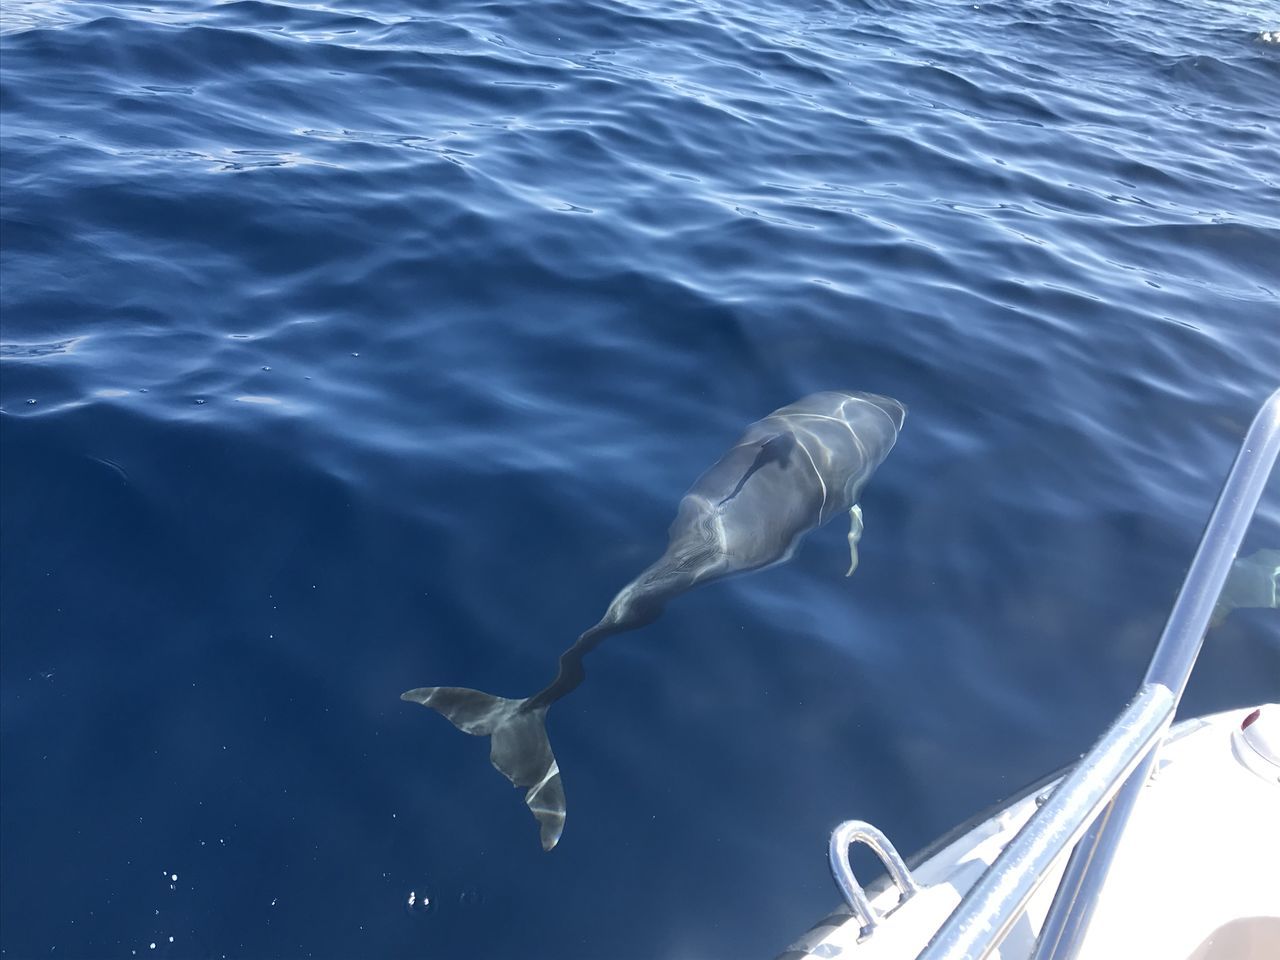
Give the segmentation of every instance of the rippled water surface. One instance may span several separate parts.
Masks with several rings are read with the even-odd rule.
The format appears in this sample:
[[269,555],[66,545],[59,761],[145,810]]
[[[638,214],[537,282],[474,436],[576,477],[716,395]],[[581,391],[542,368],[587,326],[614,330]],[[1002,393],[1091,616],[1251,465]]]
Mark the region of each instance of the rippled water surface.
[[[1280,24],[1269,2],[634,0],[87,3],[6,1],[3,16],[3,332],[0,362],[3,491],[0,944],[4,956],[729,958],[773,955],[836,901],[822,858],[827,830],[846,816],[873,820],[908,851],[1081,751],[1134,688],[1241,433],[1280,375],[1280,47],[1259,37]],[[679,495],[754,420],[806,392],[865,389],[901,398],[912,410],[898,445],[867,490],[861,568],[850,580],[840,524],[816,533],[789,565],[690,593],[654,624],[592,654],[589,681],[550,714],[570,805],[563,842],[543,854],[530,815],[473,739],[398,695],[408,687],[454,683],[524,697],[549,681],[556,657],[661,548]],[[1194,712],[1277,698],[1280,632],[1268,611],[1242,611],[1212,637],[1187,699]],[[1253,534],[1257,547],[1280,544],[1276,490]]]

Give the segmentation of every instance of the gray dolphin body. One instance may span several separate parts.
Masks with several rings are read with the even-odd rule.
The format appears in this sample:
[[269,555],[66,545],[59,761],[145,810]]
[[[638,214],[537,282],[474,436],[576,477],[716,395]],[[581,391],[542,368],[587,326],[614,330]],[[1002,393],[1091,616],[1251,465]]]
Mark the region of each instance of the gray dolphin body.
[[868,479],[894,446],[907,412],[903,403],[871,393],[825,392],[803,398],[751,425],[737,444],[699,478],[680,503],[664,554],[617,594],[601,620],[561,655],[558,676],[545,689],[526,699],[508,699],[465,688],[431,687],[410,690],[401,697],[436,709],[467,734],[491,736],[491,763],[518,787],[527,787],[526,801],[539,823],[543,849],[550,850],[560,839],[565,818],[565,797],[558,766],[544,728],[547,708],[583,682],[583,657],[608,636],[642,626],[657,618],[668,600],[702,583],[788,561],[806,534],[841,514],[850,515],[851,575],[855,567],[863,517],[857,501]]
[[1220,625],[1235,608],[1280,609],[1280,549],[1260,549],[1246,557],[1238,557],[1234,562],[1219,597],[1210,621],[1210,628]]

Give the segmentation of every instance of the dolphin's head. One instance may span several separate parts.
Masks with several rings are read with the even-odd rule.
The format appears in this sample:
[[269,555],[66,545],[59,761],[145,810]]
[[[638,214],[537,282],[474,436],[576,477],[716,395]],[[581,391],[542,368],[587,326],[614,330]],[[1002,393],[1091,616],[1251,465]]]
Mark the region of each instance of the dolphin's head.
[[861,392],[853,394],[853,396],[883,411],[893,423],[896,432],[901,432],[907,413],[906,405],[895,399],[886,396],[870,393]]
[[862,486],[895,446],[907,412],[905,405],[896,399],[873,393],[855,392],[846,394],[838,414],[857,438],[851,453],[856,452],[856,458],[847,462],[846,494],[850,501],[856,501]]

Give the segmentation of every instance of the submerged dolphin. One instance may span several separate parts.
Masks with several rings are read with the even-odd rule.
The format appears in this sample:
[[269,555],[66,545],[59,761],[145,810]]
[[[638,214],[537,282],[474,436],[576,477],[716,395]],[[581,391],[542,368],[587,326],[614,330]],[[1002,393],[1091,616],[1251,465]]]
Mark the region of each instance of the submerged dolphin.
[[1240,557],[1235,560],[1221,591],[1210,621],[1210,628],[1220,625],[1232,610],[1242,608],[1280,609],[1280,549],[1260,549],[1246,557]]
[[465,688],[431,687],[409,690],[401,698],[435,708],[466,734],[491,736],[491,761],[515,786],[528,788],[525,800],[539,823],[543,849],[551,850],[561,837],[566,809],[562,781],[544,726],[548,707],[578,686],[585,677],[582,658],[608,636],[648,624],[658,617],[667,601],[701,583],[774,565],[790,559],[804,536],[841,513],[851,516],[849,575],[858,566],[857,546],[863,527],[858,498],[867,480],[893,447],[907,413],[903,403],[871,393],[823,392],[800,399],[751,425],[738,443],[697,480],[681,501],[665,553],[616,595],[602,619],[560,656],[558,677],[543,690],[528,699],[508,699]]

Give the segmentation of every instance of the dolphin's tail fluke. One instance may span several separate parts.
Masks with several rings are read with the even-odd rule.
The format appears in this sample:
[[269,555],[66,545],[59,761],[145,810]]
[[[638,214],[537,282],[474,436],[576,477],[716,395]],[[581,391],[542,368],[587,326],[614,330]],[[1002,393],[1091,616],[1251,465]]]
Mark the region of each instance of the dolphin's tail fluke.
[[561,838],[566,811],[565,796],[557,764],[551,749],[545,726],[547,705],[530,705],[532,699],[506,699],[467,688],[428,687],[408,691],[401,695],[402,700],[417,702],[436,710],[467,734],[491,737],[491,763],[516,786],[528,788],[525,801],[539,823],[543,850],[551,850]]

